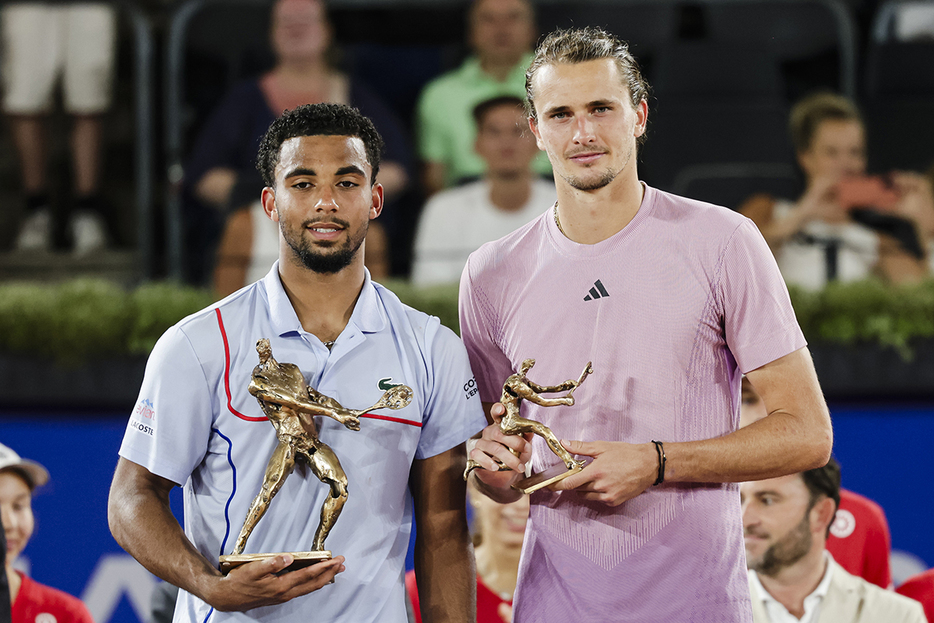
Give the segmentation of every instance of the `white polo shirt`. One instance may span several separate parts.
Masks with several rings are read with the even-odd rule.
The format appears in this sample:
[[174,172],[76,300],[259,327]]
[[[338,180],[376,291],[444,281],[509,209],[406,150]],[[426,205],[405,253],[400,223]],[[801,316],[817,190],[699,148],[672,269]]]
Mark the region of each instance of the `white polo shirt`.
[[[281,363],[295,363],[304,373],[308,384],[349,408],[362,409],[376,402],[389,384],[403,383],[413,388],[412,404],[398,411],[382,410],[361,417],[361,431],[352,431],[328,417],[316,417],[320,439],[335,451],[348,478],[349,498],[325,545],[333,554],[346,556],[345,569],[331,586],[278,606],[258,608],[245,613],[216,612],[201,600],[181,591],[174,621],[372,621],[405,622],[404,561],[408,545],[412,512],[408,481],[412,460],[432,457],[465,441],[486,425],[463,344],[440,320],[403,305],[393,293],[371,281],[368,273],[350,320],[330,351],[314,336],[303,330],[279,279],[277,262],[264,279],[179,322],[161,337],[149,359],[138,402],[131,417],[119,455],[184,486],[185,534],[212,563],[232,550],[251,502],[260,489],[267,462],[278,442],[274,430],[247,389],[253,368],[259,363],[255,345],[260,338],[269,337],[274,357]],[[287,479],[247,541],[246,553],[309,550],[328,488],[301,464]]]

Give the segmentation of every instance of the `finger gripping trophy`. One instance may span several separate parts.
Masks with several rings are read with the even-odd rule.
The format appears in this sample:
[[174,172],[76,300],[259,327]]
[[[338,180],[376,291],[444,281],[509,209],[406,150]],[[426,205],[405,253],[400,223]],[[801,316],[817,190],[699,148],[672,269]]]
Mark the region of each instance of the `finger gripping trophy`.
[[[553,483],[581,470],[585,463],[574,458],[561,443],[549,427],[537,421],[520,417],[520,404],[523,399],[544,407],[561,406],[574,406],[573,393],[593,371],[592,362],[588,362],[577,380],[568,380],[556,386],[542,386],[535,383],[526,376],[535,363],[535,359],[530,358],[523,361],[518,372],[506,379],[500,401],[505,407],[505,414],[499,422],[500,431],[508,435],[520,435],[531,432],[544,438],[549,447],[562,461],[564,465],[559,464],[541,473],[533,475],[516,483],[513,487],[527,494]],[[471,458],[467,463],[464,475],[465,481],[472,470],[481,466]],[[567,391],[564,396],[553,398],[544,398],[541,394]],[[498,471],[505,471],[510,469],[501,463]]]
[[304,462],[321,482],[329,486],[330,491],[321,509],[320,519],[310,552],[293,552],[294,563],[287,571],[332,558],[331,552],[324,550],[324,541],[336,522],[348,497],[348,481],[338,458],[331,448],[319,439],[313,416],[329,416],[353,431],[360,430],[360,416],[370,411],[383,408],[399,410],[411,403],[412,391],[408,386],[398,385],[385,392],[378,402],[367,409],[357,410],[347,409],[335,400],[308,386],[300,369],[294,364],[277,362],[273,356],[268,338],[262,338],[255,344],[260,363],[253,370],[248,391],[256,397],[265,415],[275,428],[278,444],[268,462],[261,489],[252,502],[232,554],[220,557],[221,569],[224,573],[241,564],[270,557],[276,554],[243,554],[248,538],[298,461]]

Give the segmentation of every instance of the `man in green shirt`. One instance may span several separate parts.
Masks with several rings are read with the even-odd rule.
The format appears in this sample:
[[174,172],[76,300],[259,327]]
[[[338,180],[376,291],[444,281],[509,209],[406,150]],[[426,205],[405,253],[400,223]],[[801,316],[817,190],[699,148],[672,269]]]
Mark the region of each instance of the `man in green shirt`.
[[[485,165],[474,150],[475,132],[472,110],[479,102],[502,95],[525,97],[525,71],[532,57],[531,50],[536,34],[534,11],[528,0],[475,0],[470,9],[468,24],[468,42],[474,53],[460,67],[437,78],[427,85],[420,97],[417,113],[419,152],[425,166],[423,181],[427,193],[432,194],[465,178],[477,177],[484,173]],[[532,166],[537,173],[550,174],[551,169],[545,154],[540,154]]]

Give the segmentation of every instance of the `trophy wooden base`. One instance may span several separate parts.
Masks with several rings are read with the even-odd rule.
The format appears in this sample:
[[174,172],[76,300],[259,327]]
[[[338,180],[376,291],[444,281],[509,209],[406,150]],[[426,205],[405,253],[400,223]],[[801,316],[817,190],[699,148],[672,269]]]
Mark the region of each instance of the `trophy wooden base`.
[[[328,560],[332,558],[331,551],[323,551],[299,552],[288,552],[293,558],[293,563],[281,571],[279,575],[307,567],[314,564]],[[283,553],[257,553],[255,554],[225,555],[219,557],[220,571],[225,575],[234,569],[244,564],[277,556]]]
[[548,486],[582,470],[582,466],[576,466],[569,470],[563,462],[558,463],[542,472],[530,476],[513,484],[513,488],[525,494],[529,494],[540,489]]

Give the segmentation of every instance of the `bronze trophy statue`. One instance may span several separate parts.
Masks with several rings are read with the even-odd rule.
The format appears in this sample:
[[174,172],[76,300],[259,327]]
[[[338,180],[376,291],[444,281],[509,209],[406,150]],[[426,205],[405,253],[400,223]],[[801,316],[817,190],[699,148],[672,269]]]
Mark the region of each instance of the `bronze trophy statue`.
[[248,390],[256,397],[264,413],[275,428],[278,444],[268,462],[261,490],[253,500],[231,555],[220,556],[220,568],[225,573],[244,563],[271,557],[275,553],[243,554],[248,538],[299,459],[305,462],[316,477],[330,488],[330,493],[323,505],[311,552],[289,552],[295,560],[287,571],[330,559],[332,553],[324,549],[324,541],[336,522],[348,497],[347,478],[335,453],[318,438],[313,416],[329,416],[355,432],[360,429],[360,415],[373,410],[387,408],[395,410],[403,408],[411,403],[412,391],[408,386],[398,385],[385,392],[379,401],[368,409],[356,410],[347,409],[333,399],[308,386],[300,369],[295,364],[278,362],[273,358],[268,338],[262,338],[255,344],[261,362],[254,368]]
[[[527,494],[559,481],[581,470],[586,463],[575,459],[561,444],[550,428],[539,422],[520,417],[520,403],[524,399],[544,407],[574,405],[573,393],[593,371],[592,362],[588,362],[578,380],[568,380],[556,386],[541,386],[528,379],[527,374],[534,365],[536,360],[530,358],[523,361],[518,372],[508,377],[504,384],[500,401],[505,407],[506,413],[498,423],[501,431],[508,435],[519,435],[531,432],[545,439],[549,447],[563,462],[538,474],[534,474],[516,483],[513,488]],[[471,458],[467,463],[464,477],[465,481],[473,469],[481,466]],[[544,398],[539,394],[561,392],[568,391],[564,396],[556,398]],[[500,465],[500,471],[509,470],[504,465]]]

